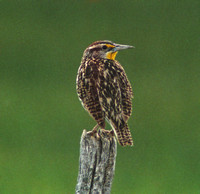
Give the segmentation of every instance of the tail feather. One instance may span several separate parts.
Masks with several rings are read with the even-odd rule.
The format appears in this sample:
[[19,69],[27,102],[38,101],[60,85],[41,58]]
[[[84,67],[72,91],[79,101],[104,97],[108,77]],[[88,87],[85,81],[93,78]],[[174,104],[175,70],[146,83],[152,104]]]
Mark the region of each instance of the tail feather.
[[122,146],[126,146],[128,145],[133,146],[133,141],[130,130],[129,131],[128,125],[126,122],[124,126],[122,129],[118,129],[114,127],[114,131],[118,140],[119,144]]

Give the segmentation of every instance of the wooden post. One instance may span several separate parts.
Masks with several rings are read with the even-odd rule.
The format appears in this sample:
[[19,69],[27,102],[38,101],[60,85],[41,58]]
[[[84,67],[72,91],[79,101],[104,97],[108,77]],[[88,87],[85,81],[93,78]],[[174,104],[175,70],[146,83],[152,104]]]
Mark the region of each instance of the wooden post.
[[114,173],[115,169],[115,165],[117,150],[117,143],[114,135],[109,132],[104,130],[100,130],[100,131],[95,133],[93,132],[88,132],[85,130],[83,130],[80,145],[79,171],[78,176],[76,188],[76,194],[97,194],[95,193],[102,194],[109,194],[111,191],[111,187]]

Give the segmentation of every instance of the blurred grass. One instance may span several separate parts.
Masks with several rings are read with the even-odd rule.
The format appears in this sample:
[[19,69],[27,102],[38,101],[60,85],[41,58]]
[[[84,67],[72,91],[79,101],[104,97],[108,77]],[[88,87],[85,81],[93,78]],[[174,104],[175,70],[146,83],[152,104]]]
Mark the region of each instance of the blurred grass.
[[123,65],[133,86],[135,97],[133,101],[133,115],[129,122],[136,145],[132,148],[123,148],[118,146],[118,153],[115,176],[111,193],[200,193],[200,158],[199,154],[200,142],[200,130],[199,116],[200,100],[199,96],[200,74],[200,45],[199,37],[200,5],[199,1],[158,1],[154,0],[126,1],[98,1],[0,1],[0,38],[1,42],[0,51],[0,193],[74,193],[78,171],[79,141],[83,128],[90,129],[96,124],[83,109],[78,100],[75,89],[75,83],[76,75],[84,49],[95,40],[108,39],[118,43],[134,45],[137,49],[119,52],[117,58]]

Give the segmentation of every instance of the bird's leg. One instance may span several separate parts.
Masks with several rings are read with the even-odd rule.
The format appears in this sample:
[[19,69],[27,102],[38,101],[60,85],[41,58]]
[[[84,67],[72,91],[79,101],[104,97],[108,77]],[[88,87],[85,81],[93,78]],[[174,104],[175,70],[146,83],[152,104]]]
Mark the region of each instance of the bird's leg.
[[111,130],[100,129],[99,131],[99,135],[105,137],[112,138],[114,136],[114,132],[115,131]]
[[97,131],[99,127],[98,123],[97,126],[96,124],[92,131],[93,133],[97,133]]
[[96,125],[95,126],[92,130],[93,131],[88,131],[87,133],[93,136],[95,136],[96,135],[98,131],[99,125],[98,124]]

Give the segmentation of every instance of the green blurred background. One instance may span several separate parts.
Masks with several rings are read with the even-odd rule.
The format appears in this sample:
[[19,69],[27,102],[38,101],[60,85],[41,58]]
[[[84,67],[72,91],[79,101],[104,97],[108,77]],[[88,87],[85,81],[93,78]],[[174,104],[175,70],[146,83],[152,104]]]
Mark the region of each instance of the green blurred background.
[[0,194],[37,193],[47,194],[56,193],[74,193],[78,171],[79,149],[80,137],[84,128],[90,130],[95,124],[82,107],[76,95],[75,82],[77,72],[84,49],[95,40],[111,40],[117,43],[135,45],[135,50],[120,51],[117,58],[123,65],[132,84],[135,95],[133,102],[133,116],[128,120],[136,146],[123,148],[118,145],[118,151],[115,175],[111,193],[122,194],[153,194],[170,193],[193,194],[200,193],[200,64],[200,0],[165,1],[151,0],[120,0],[78,1],[72,0],[60,1],[0,0],[0,190]]

